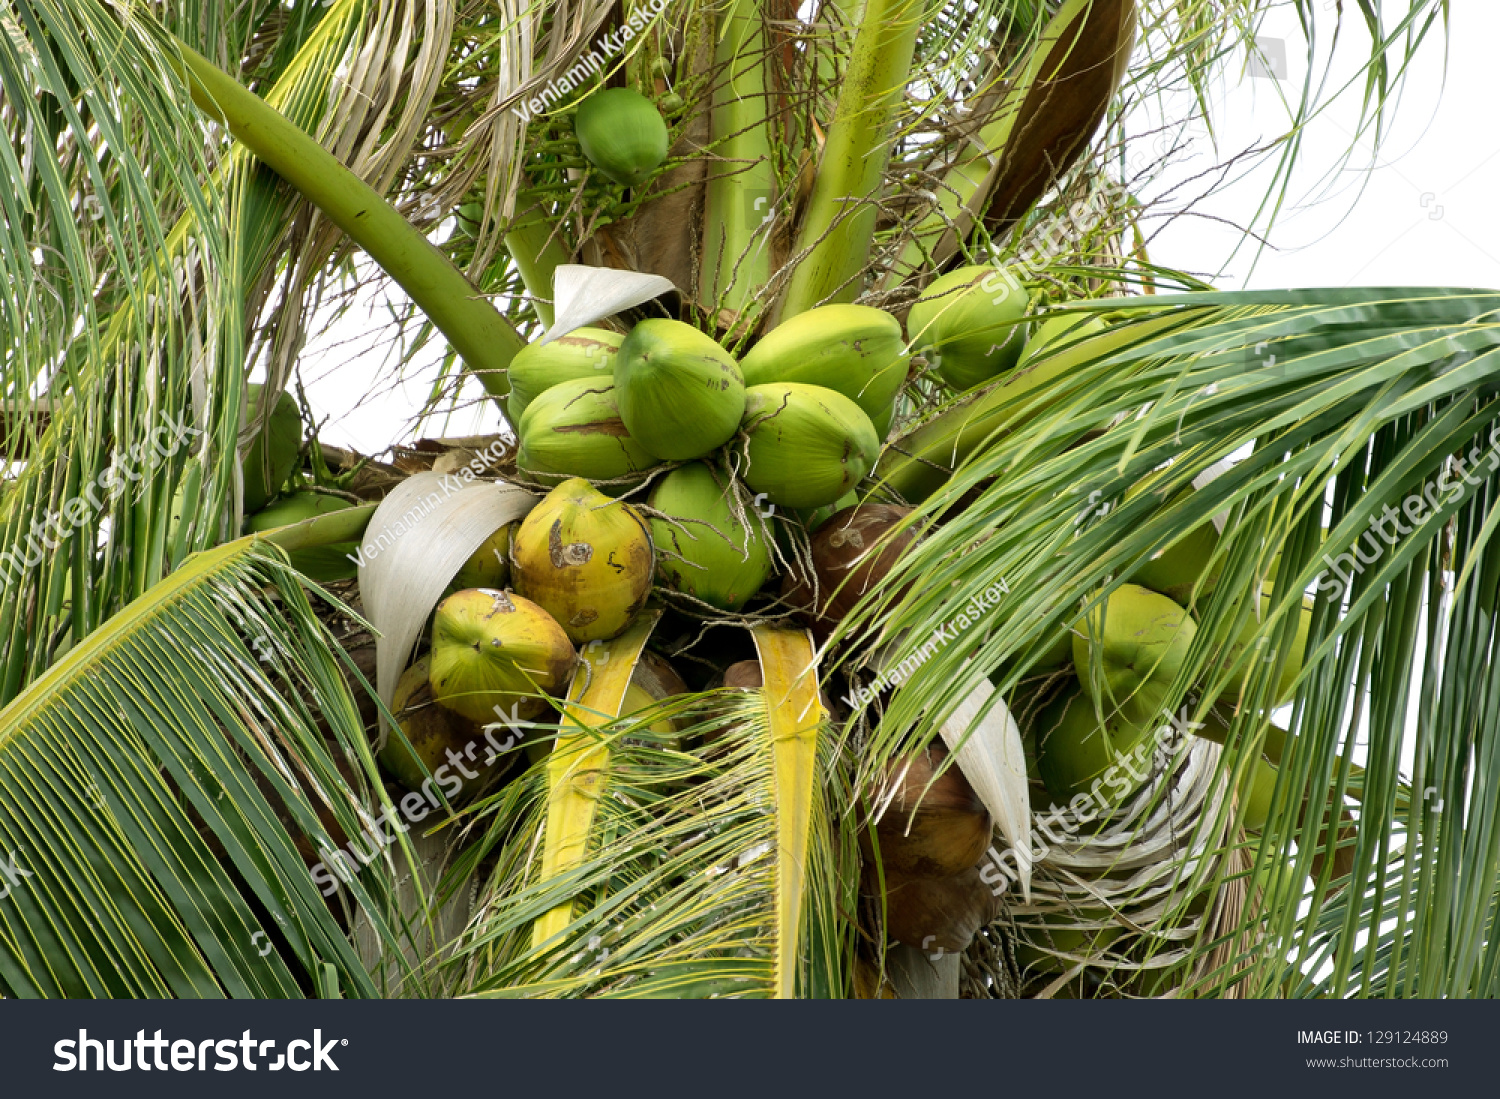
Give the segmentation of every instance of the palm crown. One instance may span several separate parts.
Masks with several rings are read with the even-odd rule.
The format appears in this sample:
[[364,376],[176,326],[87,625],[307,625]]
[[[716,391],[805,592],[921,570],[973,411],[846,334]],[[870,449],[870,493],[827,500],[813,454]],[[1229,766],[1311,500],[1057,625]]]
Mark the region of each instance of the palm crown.
[[[536,4],[510,19],[482,3],[273,5],[182,12],[39,0],[2,12],[5,128],[3,418],[11,471],[0,484],[0,855],[10,858],[0,913],[0,986],[7,995],[880,995],[883,971],[906,993],[934,979],[950,994],[1488,995],[1493,985],[1489,921],[1496,888],[1490,652],[1494,627],[1492,292],[1416,288],[1223,292],[1150,262],[1139,194],[1150,171],[1121,139],[1130,107],[1175,90],[1199,96],[1214,64],[1253,38],[1263,5],[997,0],[970,6],[914,3]],[[430,493],[443,471],[363,464],[309,440],[291,481],[358,504],[242,539],[247,480],[272,478],[263,429],[305,343],[370,272],[359,248],[413,303],[393,323],[404,363],[438,337],[448,350],[434,410],[472,379],[508,411],[512,360],[543,335],[671,315],[742,360],[769,333],[834,302],[871,306],[904,323],[913,359],[859,497],[898,507],[893,538],[916,534],[816,647],[782,602],[714,613],[670,600],[581,652],[546,742],[510,781],[418,824],[375,757],[402,734],[396,683],[448,582],[483,542],[536,504],[521,487],[463,489],[444,505],[442,531],[394,539],[342,586],[307,587],[308,551],[371,537]],[[1067,782],[1042,758],[1076,702],[1090,731],[1130,708],[1101,637],[1150,591],[1192,617],[1150,669],[1150,704],[1131,726],[1177,728],[1125,810],[1036,839],[1041,812]],[[931,967],[897,924],[900,837],[874,823],[882,790],[918,757],[963,774],[993,852],[984,890],[954,884],[926,925],[959,942]],[[911,327],[936,279],[967,265],[1008,266],[1036,316],[1077,323],[1018,372],[962,383]],[[761,684],[670,695],[623,719],[633,675],[651,646],[687,655],[733,631],[722,652],[758,660]],[[1443,8],[1417,3],[1392,26],[1367,2],[1362,134],[1380,136],[1388,97]],[[650,119],[580,142],[575,116],[601,84],[637,91],[667,125],[667,155],[641,170],[602,170],[651,148]],[[1306,121],[1329,101],[1310,81],[1265,157],[1278,165],[1257,227],[1271,221]],[[776,569],[806,577],[815,517],[798,515]],[[480,470],[535,488],[511,457]]]

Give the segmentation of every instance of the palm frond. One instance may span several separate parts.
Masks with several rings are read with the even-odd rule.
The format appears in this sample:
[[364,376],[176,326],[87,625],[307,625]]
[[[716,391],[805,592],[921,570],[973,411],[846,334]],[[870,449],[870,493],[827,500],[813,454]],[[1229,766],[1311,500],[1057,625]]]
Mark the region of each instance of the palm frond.
[[[31,213],[7,210],[7,292],[0,319],[6,338],[0,386],[12,424],[11,451],[26,458],[0,503],[0,579],[8,594],[0,605],[0,702],[13,696],[70,645],[161,578],[187,552],[218,543],[238,531],[237,467],[246,365],[269,355],[271,380],[264,408],[250,411],[253,434],[301,345],[300,303],[335,243],[325,230],[316,248],[293,228],[308,206],[242,149],[216,148],[202,139],[201,116],[189,109],[169,31],[143,13],[117,19],[99,6],[48,4],[7,34],[0,72],[8,90],[0,118],[28,154],[5,163],[14,184],[0,190],[31,197]],[[274,80],[266,100],[303,130],[343,141],[358,130],[341,128],[349,101],[381,103],[402,83],[366,66],[360,79],[333,80],[342,62],[388,34],[379,18],[367,28],[368,0],[337,0],[316,20],[298,19],[275,28],[276,60],[254,77]],[[243,7],[229,40],[256,39],[254,7]],[[80,498],[90,505],[47,531],[42,524]],[[168,519],[176,504],[189,537],[173,539]],[[177,28],[196,37],[210,29],[187,17]],[[287,269],[277,262],[290,247],[300,258]],[[176,432],[169,444],[150,445],[163,428]],[[355,161],[361,171],[378,171],[379,158]],[[300,274],[278,287],[285,270]]]
[[372,996],[379,992],[347,938],[350,907],[330,900],[352,859],[328,861],[341,845],[358,849],[372,867],[345,883],[386,944],[398,949],[409,929],[386,921],[391,839],[365,805],[382,800],[369,747],[332,640],[313,612],[297,575],[247,539],[198,556],[101,627],[0,712],[0,843],[17,873],[0,908],[0,981],[7,996],[292,997],[325,994],[324,966],[332,968],[337,995]]
[[[883,600],[916,575],[923,578],[884,619],[900,661],[1002,579],[1009,594],[965,627],[959,644],[936,649],[893,697],[861,760],[867,773],[890,759],[909,735],[919,742],[962,701],[967,663],[994,670],[1013,709],[1029,664],[1150,557],[1222,513],[1228,517],[1208,571],[1221,573],[1214,593],[1194,592],[1186,604],[1200,625],[1185,664],[1166,691],[1165,710],[1205,714],[1234,668],[1250,668],[1225,753],[1226,773],[1243,774],[1264,738],[1276,681],[1306,592],[1317,596],[1282,760],[1274,813],[1246,886],[1265,897],[1225,939],[1251,930],[1266,943],[1243,978],[1262,991],[1286,985],[1290,956],[1312,965],[1313,932],[1333,909],[1345,923],[1327,968],[1306,978],[1331,995],[1432,987],[1429,968],[1448,974],[1448,988],[1486,994],[1494,886],[1496,805],[1484,794],[1496,780],[1490,665],[1496,592],[1492,511],[1500,453],[1495,450],[1499,296],[1481,291],[1394,289],[1180,295],[1097,305],[1126,313],[1190,309],[1186,323],[1121,350],[1096,336],[1100,351],[1001,415],[999,429],[920,511],[948,516],[889,576]],[[1278,571],[1271,608],[1237,656],[1228,649],[1274,563]],[[1425,930],[1377,962],[1383,939],[1357,930],[1391,923]],[[1410,871],[1399,890],[1381,888],[1386,860],[1404,845]],[[1416,773],[1408,780],[1399,767],[1409,712],[1417,714]],[[1184,493],[1211,465],[1241,457],[1216,479]],[[1378,538],[1371,532],[1388,506],[1403,520]],[[1439,815],[1415,791],[1429,789],[1445,800]],[[1124,494],[1149,478],[1150,491]]]
[[[460,951],[468,992],[492,996],[717,997],[844,996],[851,965],[856,860],[846,776],[812,686],[813,709],[803,699],[812,650],[806,639],[759,638],[772,682],[771,663],[784,663],[793,678],[761,691],[680,696],[621,721],[608,721],[589,730],[588,760],[608,759],[607,771],[591,770],[588,793],[593,802],[586,850],[573,843],[566,871],[549,877],[541,854],[561,779],[572,782],[574,755],[544,761],[487,807],[484,835],[470,852],[468,869],[493,856],[498,860]],[[658,720],[674,716],[685,727],[670,736],[649,731]],[[672,746],[678,737],[709,742],[687,751]],[[542,920],[550,935],[535,933]]]

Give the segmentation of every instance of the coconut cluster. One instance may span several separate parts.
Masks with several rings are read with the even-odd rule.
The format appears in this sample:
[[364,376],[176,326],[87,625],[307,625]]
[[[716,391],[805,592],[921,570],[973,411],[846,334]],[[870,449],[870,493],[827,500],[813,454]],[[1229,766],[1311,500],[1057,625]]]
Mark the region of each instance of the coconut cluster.
[[[910,509],[858,497],[890,433],[917,353],[948,383],[968,388],[1022,367],[1052,339],[1027,344],[1026,293],[1012,276],[997,267],[964,268],[940,280],[910,313],[907,329],[890,313],[863,305],[833,304],[809,310],[765,333],[740,358],[706,332],[675,319],[644,319],[623,333],[588,326],[522,350],[511,363],[508,413],[518,428],[517,479],[547,492],[526,519],[497,532],[464,569],[434,616],[430,655],[411,669],[413,703],[397,715],[425,765],[466,749],[499,714],[541,725],[566,689],[581,647],[619,636],[649,603],[710,624],[727,616],[794,615],[823,642],[874,592],[898,599],[903,590],[882,583],[920,536]],[[995,913],[995,894],[979,878],[993,823],[959,769],[935,746],[908,755],[863,798],[876,825],[865,845],[863,883],[875,924],[894,941],[960,950]],[[633,712],[689,687],[664,656],[648,652],[625,706]],[[760,666],[727,648],[717,674],[694,686],[759,691]],[[732,709],[709,707],[703,743],[711,750],[733,727]],[[387,768],[409,786],[425,773],[403,757]],[[621,163],[606,173],[623,182],[632,172]],[[599,152],[598,128],[585,151]]]
[[[723,637],[714,624],[769,616],[794,617],[821,642],[862,649],[878,639],[879,615],[865,615],[859,630],[838,629],[858,607],[901,599],[906,587],[888,580],[923,532],[912,509],[861,497],[916,371],[962,391],[1000,379],[1020,393],[1070,360],[1071,344],[1105,328],[1095,315],[1028,321],[1026,291],[1009,271],[967,266],[937,279],[902,321],[868,305],[832,304],[806,311],[762,335],[738,357],[715,337],[679,320],[648,318],[623,331],[584,327],[522,350],[510,364],[508,412],[518,431],[514,480],[543,494],[526,518],[495,530],[458,571],[434,614],[426,650],[400,680],[393,708],[402,735],[387,738],[378,757],[392,778],[415,791],[456,758],[484,776],[447,793],[462,802],[515,772],[522,754],[539,759],[585,647],[620,636],[648,606],[666,610],[682,636]],[[1152,560],[1050,647],[1039,664],[1046,692],[1009,701],[1022,720],[1037,807],[1088,802],[1102,820],[1140,792],[1151,773],[1153,734],[1197,632],[1189,601],[1213,591],[1216,530],[1209,523]],[[861,910],[873,936],[927,950],[962,951],[997,914],[999,901],[990,870],[993,822],[954,760],[936,742],[903,754],[860,797],[872,826],[862,843]],[[694,654],[692,682],[662,653],[646,651],[626,692],[624,715],[652,711],[648,731],[662,743],[680,745],[678,722],[660,717],[659,701],[694,689],[761,690],[761,672],[747,650],[709,639]],[[268,529],[348,505],[336,495],[282,491],[298,445],[296,426],[279,404],[252,458],[266,487],[250,529]],[[1250,674],[1244,651],[1272,600],[1269,585],[1220,659],[1213,687],[1226,703],[1240,704]],[[1276,777],[1275,758],[1266,757],[1237,790],[1241,826],[1262,828]],[[693,711],[710,753],[741,718],[727,705]],[[353,571],[338,548],[293,555],[302,571],[334,580]],[[1310,611],[1304,610],[1296,645],[1266,706],[1286,697],[1298,674]],[[878,721],[889,684],[849,682],[870,721]],[[1064,949],[1027,940],[1020,954],[1044,972]],[[1100,949],[1114,940],[1108,928],[1084,941],[1052,927],[1066,947]],[[590,157],[609,155],[609,130],[591,116]],[[657,154],[647,125],[631,139],[641,162]],[[608,173],[627,186],[639,171],[621,162]]]

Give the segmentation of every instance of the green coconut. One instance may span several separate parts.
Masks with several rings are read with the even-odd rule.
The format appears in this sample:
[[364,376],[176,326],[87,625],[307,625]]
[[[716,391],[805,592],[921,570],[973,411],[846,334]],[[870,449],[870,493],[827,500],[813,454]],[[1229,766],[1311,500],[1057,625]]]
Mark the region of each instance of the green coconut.
[[745,410],[745,386],[741,372],[731,355],[711,337],[685,323],[667,319],[649,319],[636,324],[623,341],[616,356],[615,377],[619,414],[628,432],[646,453],[665,460],[687,460],[702,457],[726,443],[735,434]]
[[1106,325],[1096,313],[1066,313],[1048,317],[1037,321],[1029,338],[1022,349],[1019,360],[1020,364],[1027,364],[1045,355],[1058,353],[1073,341],[1106,331]]
[[740,366],[747,388],[774,382],[796,382],[829,388],[853,400],[879,428],[882,421],[888,429],[894,402],[906,379],[910,362],[899,321],[884,311],[866,306],[841,303],[817,307],[799,314],[767,333],[741,360]]
[[626,88],[610,88],[595,92],[580,104],[574,121],[575,133],[585,157],[602,173],[615,182],[632,187],[639,186],[665,159],[669,149],[669,133],[662,115],[650,101],[636,91]]
[[[296,401],[283,391],[278,396],[261,432],[256,435],[243,455],[244,513],[250,514],[260,511],[283,487],[296,467],[301,441],[301,417]],[[246,404],[247,415],[253,415],[259,404],[264,386],[257,383],[247,385]]]
[[736,612],[765,584],[773,570],[771,548],[753,505],[728,478],[700,461],[676,468],[656,483],[648,504],[663,517],[650,518],[651,535],[657,551],[657,577],[660,582],[723,611]]
[[520,444],[516,458],[519,471],[545,484],[555,484],[573,476],[608,482],[628,478],[659,464],[628,431],[620,415],[617,389],[609,382],[582,378],[555,384],[531,402],[519,423]]
[[1081,795],[1089,796],[1082,815],[1090,815],[1116,808],[1136,792],[1149,775],[1155,751],[1154,723],[1134,723],[1116,710],[1101,720],[1092,700],[1078,686],[1071,686],[1046,706],[1038,715],[1034,727],[1037,768],[1050,796],[1062,807]]
[[[1137,566],[1128,579],[1133,583],[1163,594],[1186,607],[1193,598],[1196,587],[1198,597],[1203,598],[1214,593],[1226,562],[1223,558],[1210,564],[1222,536],[1210,518],[1195,526],[1180,539]],[[1197,490],[1188,485],[1173,495],[1166,506],[1178,506]],[[1134,486],[1126,493],[1126,499],[1149,487],[1149,481],[1142,485]]]
[[[1276,705],[1284,705],[1293,697],[1296,681],[1303,667],[1313,611],[1312,597],[1304,597],[1298,616],[1296,631],[1279,676],[1273,698]],[[1238,660],[1247,648],[1255,647],[1256,635],[1272,611],[1274,591],[1268,583],[1258,603],[1258,613],[1251,615],[1240,629],[1220,663],[1220,668],[1226,670]],[[1254,659],[1231,673],[1220,698],[1233,703],[1245,690],[1254,669]],[[1281,656],[1280,650],[1274,647],[1269,638],[1258,650],[1266,662]]]
[[549,709],[548,697],[565,689],[577,656],[565,631],[544,609],[524,597],[492,589],[468,589],[447,597],[438,606],[433,620],[430,677],[433,695],[440,704],[471,721],[487,724],[514,718],[531,720]]
[[508,399],[511,422],[519,424],[529,404],[538,396],[559,383],[581,379],[613,381],[615,355],[624,339],[621,335],[604,329],[581,327],[546,344],[532,343],[518,351],[507,370],[511,388]]
[[[306,491],[283,497],[246,519],[247,533],[263,533],[319,516],[334,513],[354,506],[351,502],[328,494]],[[310,578],[324,583],[352,578],[357,575],[357,561],[355,557],[360,544],[352,541],[289,551],[288,556],[293,567]]]
[[1166,690],[1184,662],[1196,630],[1196,623],[1184,609],[1164,595],[1127,583],[1116,590],[1103,605],[1094,607],[1072,635],[1073,657],[1078,679],[1106,712],[1118,708],[1127,720],[1145,723],[1161,719]]
[[845,395],[823,387],[796,383],[769,383],[748,389],[744,421],[746,466],[743,478],[753,493],[763,493],[772,504],[788,508],[817,508],[833,503],[856,487],[874,467],[881,446],[876,430],[863,410]]
[[1278,777],[1278,768],[1263,759],[1257,759],[1254,766],[1241,782],[1238,789],[1239,803],[1239,822],[1245,831],[1259,834],[1263,831],[1269,817],[1274,792]]
[[1006,269],[992,266],[967,266],[935,279],[909,311],[907,324],[912,346],[936,366],[943,379],[959,390],[966,390],[1000,376],[1016,364],[1026,337],[1023,321],[1029,300],[1022,284]]

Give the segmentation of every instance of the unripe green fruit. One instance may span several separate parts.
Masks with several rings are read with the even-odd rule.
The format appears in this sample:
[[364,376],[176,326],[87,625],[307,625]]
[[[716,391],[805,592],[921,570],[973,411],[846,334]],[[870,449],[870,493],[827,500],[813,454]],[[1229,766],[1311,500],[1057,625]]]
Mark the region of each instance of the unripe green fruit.
[[669,135],[664,119],[651,102],[634,90],[625,88],[613,88],[595,92],[580,104],[575,119],[575,133],[585,157],[602,173],[615,182],[634,188],[646,180],[668,155]]

